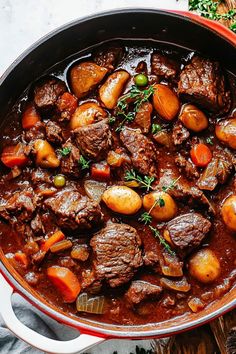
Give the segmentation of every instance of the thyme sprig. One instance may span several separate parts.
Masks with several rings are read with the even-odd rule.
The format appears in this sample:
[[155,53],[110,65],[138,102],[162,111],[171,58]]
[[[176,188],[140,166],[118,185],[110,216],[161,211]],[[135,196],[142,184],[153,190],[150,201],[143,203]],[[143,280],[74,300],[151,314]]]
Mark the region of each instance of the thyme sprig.
[[70,154],[71,150],[71,148],[69,147],[65,147],[63,148],[58,150],[59,154],[64,157],[65,157]]
[[[118,100],[117,107],[117,115],[121,116],[123,119],[119,125],[116,129],[116,131],[120,131],[123,127],[126,122],[132,122],[134,119],[136,114],[141,106],[144,102],[147,102],[150,97],[154,92],[154,86],[152,85],[147,88],[143,90],[140,90],[137,86],[133,85],[128,93],[124,95]],[[133,106],[133,111],[128,111],[130,102]]]
[[170,246],[166,241],[161,235],[159,231],[155,228],[150,225],[149,226],[150,230],[152,231],[156,239],[157,238],[159,240],[160,244],[164,247],[166,251],[172,255],[175,255],[175,253],[171,248]]
[[154,182],[155,178],[155,177],[146,176],[146,175],[142,177],[143,176],[138,175],[135,170],[131,169],[132,170],[126,171],[125,178],[126,181],[136,181],[139,183],[140,187],[140,188],[144,188],[148,191],[153,188],[152,187],[151,184]]
[[84,170],[89,169],[91,161],[87,159],[83,156],[81,154],[79,161],[78,159],[78,164],[79,164],[82,170]]
[[224,1],[220,0],[219,1],[207,0],[190,0],[189,3],[189,10],[192,11],[196,11],[203,17],[213,20],[226,20],[235,21],[231,24],[230,29],[235,32],[236,32],[236,9],[232,9],[225,13],[221,13],[217,12],[218,10],[218,6]]
[[[161,207],[163,207],[165,206],[165,202],[161,195],[159,198],[157,198],[151,207],[148,212],[141,213],[140,220],[142,222],[146,225],[151,223],[152,222],[152,218],[150,214],[157,204],[158,205]],[[167,193],[168,191],[173,189],[178,181],[181,177],[180,175],[177,179],[172,180],[170,184],[167,186],[163,186],[162,189],[163,192]]]

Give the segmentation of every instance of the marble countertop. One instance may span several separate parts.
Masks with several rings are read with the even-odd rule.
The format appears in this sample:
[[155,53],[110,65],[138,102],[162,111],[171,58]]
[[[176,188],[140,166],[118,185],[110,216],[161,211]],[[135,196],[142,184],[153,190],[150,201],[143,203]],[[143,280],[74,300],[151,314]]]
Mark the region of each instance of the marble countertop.
[[55,0],[0,0],[0,51],[1,55],[0,64],[0,76],[4,71],[17,57],[20,54],[35,41],[52,30],[65,23],[80,17],[90,14],[116,8],[133,7],[159,8],[166,9],[170,9],[187,10],[188,6],[188,0],[108,0],[69,0],[65,1]]
[[[0,51],[1,55],[0,64],[0,76],[4,71],[17,57],[21,53],[34,42],[50,31],[61,25],[74,19],[94,13],[116,8],[133,7],[155,8],[170,9],[187,10],[188,4],[187,0],[100,0],[69,0],[65,1],[55,0],[0,0]],[[112,340],[98,346],[89,352],[92,354],[110,354],[117,350],[119,354],[129,354],[132,350],[134,353],[137,342],[131,341],[116,341]],[[138,344],[146,348],[150,348],[150,341],[142,341]]]

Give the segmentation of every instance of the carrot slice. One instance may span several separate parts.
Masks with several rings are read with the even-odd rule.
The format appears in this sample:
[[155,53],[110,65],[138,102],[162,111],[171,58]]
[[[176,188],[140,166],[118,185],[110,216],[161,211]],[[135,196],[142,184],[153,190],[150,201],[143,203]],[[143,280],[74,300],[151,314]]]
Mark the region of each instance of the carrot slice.
[[74,113],[77,107],[77,98],[73,95],[68,92],[65,92],[59,99],[57,104],[59,111],[63,112],[64,111],[68,112],[70,114]]
[[37,122],[41,121],[40,116],[36,110],[35,106],[32,103],[28,105],[23,114],[22,119],[22,125],[23,129],[29,129],[35,126]]
[[81,286],[78,279],[74,273],[72,271],[65,267],[56,266],[52,266],[47,269],[47,275],[53,284],[58,290],[61,294],[62,297],[65,302],[70,303],[74,302],[79,294],[81,289]]
[[14,256],[15,260],[19,263],[24,267],[27,268],[28,264],[29,264],[28,259],[25,253],[21,252],[16,252]]
[[28,161],[28,157],[24,154],[23,149],[23,147],[21,143],[16,144],[18,145],[13,145],[5,147],[2,152],[1,156],[1,160],[7,167],[11,168],[15,166],[19,166],[17,167],[24,166]]
[[200,143],[196,145],[191,149],[190,154],[192,160],[195,165],[199,167],[205,167],[208,165],[212,158],[212,154],[210,149],[209,149],[207,145]]
[[41,246],[41,250],[46,252],[49,251],[50,247],[56,243],[64,239],[65,237],[65,235],[61,232],[63,231],[58,231],[56,232],[44,242]]
[[91,170],[91,177],[95,179],[96,180],[106,180],[110,179],[110,166],[108,164],[102,163],[96,163],[92,165]]

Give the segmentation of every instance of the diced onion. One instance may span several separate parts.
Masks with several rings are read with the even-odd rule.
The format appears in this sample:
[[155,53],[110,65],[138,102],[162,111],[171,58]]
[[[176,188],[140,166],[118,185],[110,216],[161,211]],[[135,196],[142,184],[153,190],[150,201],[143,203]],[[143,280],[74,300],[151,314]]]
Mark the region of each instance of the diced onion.
[[167,289],[182,292],[187,292],[190,290],[191,286],[187,281],[185,277],[184,276],[181,280],[177,280],[177,281],[165,278],[161,278],[160,281],[160,285]]
[[77,311],[82,312],[84,312],[96,314],[103,314],[105,309],[104,307],[105,301],[105,300],[104,296],[100,296],[92,297],[87,294],[87,293],[83,293],[79,295],[77,299],[76,304]]
[[106,183],[93,180],[86,180],[84,183],[84,185],[85,191],[88,196],[89,197],[95,201],[99,203],[103,194],[106,189]]

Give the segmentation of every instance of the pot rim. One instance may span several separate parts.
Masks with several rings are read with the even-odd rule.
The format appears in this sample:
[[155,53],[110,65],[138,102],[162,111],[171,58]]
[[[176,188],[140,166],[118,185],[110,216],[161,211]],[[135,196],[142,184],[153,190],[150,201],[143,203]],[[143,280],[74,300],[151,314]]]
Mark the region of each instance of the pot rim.
[[[76,328],[82,333],[86,334],[97,335],[107,338],[142,339],[164,337],[179,333],[202,325],[212,320],[236,307],[236,298],[220,308],[204,316],[204,309],[200,318],[184,323],[175,325],[168,328],[160,329],[149,329],[146,331],[137,330],[135,329],[148,327],[147,325],[131,326],[104,324],[101,326],[114,327],[118,329],[100,328],[96,322],[92,321],[88,324],[82,323],[82,319],[76,320],[58,311],[54,310],[51,306],[44,303],[28,291],[11,273],[1,259],[0,253],[0,271],[9,284],[13,287],[14,291],[22,296],[41,311],[63,324]],[[149,8],[124,8],[100,12],[74,20],[67,23],[50,32],[34,43],[21,54],[17,58],[6,70],[0,78],[0,86],[19,63],[36,48],[49,39],[63,31],[78,24],[99,18],[118,14],[137,13],[161,14],[184,20],[190,23],[194,23],[209,30],[235,46],[236,42],[236,35],[231,31],[222,25],[213,21],[208,20],[197,15],[184,11],[177,11],[161,10]]]

